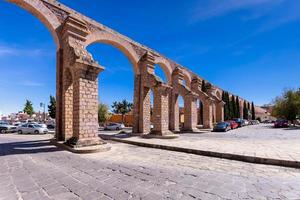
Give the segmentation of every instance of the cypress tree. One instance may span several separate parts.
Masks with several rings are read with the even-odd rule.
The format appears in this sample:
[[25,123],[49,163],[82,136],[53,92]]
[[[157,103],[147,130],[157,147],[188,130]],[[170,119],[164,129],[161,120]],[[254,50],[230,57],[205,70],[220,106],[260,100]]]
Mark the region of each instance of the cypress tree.
[[225,94],[226,95],[226,99],[227,111],[227,119],[231,119],[231,108],[229,94],[227,91]]
[[231,118],[235,118],[236,114],[236,110],[235,99],[234,95],[232,95],[230,103],[231,109],[231,116],[230,114]]
[[240,97],[236,96],[236,118],[240,118],[241,117],[240,114],[240,109],[239,102],[239,98]]
[[255,120],[256,119],[255,112],[255,107],[253,102],[252,101],[251,108],[252,116],[252,120]]
[[244,100],[243,109],[243,119],[248,119],[248,111],[246,102]]

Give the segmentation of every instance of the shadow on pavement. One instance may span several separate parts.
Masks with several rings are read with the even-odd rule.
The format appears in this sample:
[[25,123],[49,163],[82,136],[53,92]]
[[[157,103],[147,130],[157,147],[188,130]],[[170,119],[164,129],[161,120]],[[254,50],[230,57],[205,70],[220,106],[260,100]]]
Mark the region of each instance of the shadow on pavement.
[[131,133],[121,131],[121,132],[114,134],[101,134],[100,132],[99,136],[101,139],[106,140],[110,140],[112,138],[119,138],[121,139],[133,137],[133,135],[129,134]]
[[50,140],[37,140],[35,141],[13,142],[9,143],[1,143],[0,146],[0,156],[12,155],[17,154],[28,154],[43,153],[50,152],[63,151],[50,143]]

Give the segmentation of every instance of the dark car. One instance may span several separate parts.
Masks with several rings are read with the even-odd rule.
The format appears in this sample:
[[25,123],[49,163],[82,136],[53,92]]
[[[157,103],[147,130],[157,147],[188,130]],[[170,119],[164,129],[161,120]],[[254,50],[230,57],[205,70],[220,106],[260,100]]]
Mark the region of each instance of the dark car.
[[242,127],[245,126],[245,120],[244,120],[240,118],[236,118],[232,119],[238,124],[238,127]]
[[229,122],[220,122],[218,123],[217,123],[213,129],[213,131],[217,132],[220,131],[226,132],[227,131],[231,130],[231,126]]
[[288,121],[284,119],[279,119],[274,122],[274,127],[277,128],[284,128],[289,126],[288,123]]

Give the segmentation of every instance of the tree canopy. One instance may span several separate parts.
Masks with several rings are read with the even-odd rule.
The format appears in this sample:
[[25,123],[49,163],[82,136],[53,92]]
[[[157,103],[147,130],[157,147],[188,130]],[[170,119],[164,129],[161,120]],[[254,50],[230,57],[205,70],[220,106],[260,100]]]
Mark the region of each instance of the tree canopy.
[[122,122],[124,122],[124,115],[129,112],[133,109],[133,104],[124,99],[123,101],[119,102],[113,102],[112,109],[113,107],[113,112],[116,114],[121,114],[122,116]]
[[105,104],[101,103],[98,106],[98,122],[101,124],[105,123],[111,116],[110,112],[109,111],[109,106]]
[[50,95],[50,101],[48,107],[49,116],[54,119],[55,119],[56,115],[56,100],[54,96]]
[[274,108],[272,112],[272,115],[278,118],[283,118],[292,121],[296,119],[296,118],[300,116],[300,89],[296,90],[292,89],[287,89],[289,90],[285,90],[281,96],[276,97],[276,98],[274,101]]
[[32,116],[34,112],[33,105],[31,101],[27,100],[26,101],[23,111],[25,111],[23,112],[29,115],[30,116]]

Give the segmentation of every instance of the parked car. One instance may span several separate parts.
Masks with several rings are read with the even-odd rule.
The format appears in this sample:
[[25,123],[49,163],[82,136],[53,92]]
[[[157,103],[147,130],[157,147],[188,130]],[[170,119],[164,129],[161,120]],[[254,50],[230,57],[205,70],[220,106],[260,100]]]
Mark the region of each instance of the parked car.
[[289,126],[288,123],[288,121],[284,119],[279,119],[274,122],[274,127],[277,128],[284,128]]
[[16,132],[16,128],[18,127],[14,126],[13,126],[6,122],[1,121],[0,124],[0,133],[4,134],[5,133],[11,133]]
[[47,127],[47,129],[55,129],[55,125],[53,124],[48,124]]
[[123,130],[121,129],[125,128],[124,124],[120,123],[111,123],[107,124],[104,128],[104,130]]
[[220,122],[218,123],[214,126],[213,131],[217,132],[219,131],[223,131],[225,132],[231,130],[231,124],[228,122]]
[[231,123],[230,124],[231,126],[231,129],[235,129],[238,128],[239,124],[238,126],[238,123],[234,122],[236,121],[230,120],[225,122]]
[[250,122],[248,120],[244,119],[243,119],[245,127],[246,126],[250,125]]
[[17,130],[18,130],[18,134],[44,134],[48,133],[48,129],[38,124],[27,123],[29,124],[24,124],[18,127]]
[[238,127],[242,127],[245,126],[245,121],[243,119],[239,118],[235,118],[233,119],[238,125]]
[[249,123],[251,125],[255,125],[259,124],[259,121],[257,120],[250,120]]

